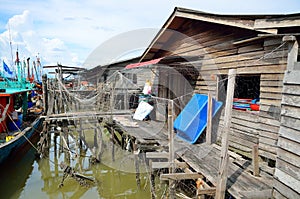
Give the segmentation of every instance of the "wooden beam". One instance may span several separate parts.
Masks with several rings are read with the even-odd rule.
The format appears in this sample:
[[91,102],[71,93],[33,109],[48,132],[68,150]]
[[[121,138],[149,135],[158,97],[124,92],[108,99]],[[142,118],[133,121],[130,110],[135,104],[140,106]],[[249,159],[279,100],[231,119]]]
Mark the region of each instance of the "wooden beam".
[[209,188],[199,189],[197,192],[197,196],[202,195],[215,195],[216,191],[216,188],[214,187]]
[[240,194],[244,196],[241,198],[254,199],[258,199],[273,198],[272,195],[272,191],[274,190],[270,189],[268,189],[259,191],[258,190],[254,191],[241,191]]
[[[169,162],[171,163],[169,169],[169,173],[170,175],[174,173],[175,169],[174,160],[175,160],[174,143],[174,129],[173,124],[174,120],[173,110],[174,112],[174,104],[173,100],[169,100],[168,103],[168,129],[169,135],[168,133],[169,143]],[[174,181],[171,179],[169,179],[169,198],[171,199],[175,198],[175,190],[173,185]]]
[[146,158],[149,159],[157,159],[164,158],[168,159],[169,157],[169,153],[165,152],[146,152]]
[[212,97],[210,93],[208,93],[208,97],[207,114],[207,119],[206,136],[206,140],[207,144],[211,144],[212,142],[212,107],[213,109],[212,104]]
[[201,178],[202,176],[201,174],[197,173],[170,173],[166,174],[161,174],[160,176],[160,180],[177,180],[194,179]]
[[300,22],[300,21],[299,17],[296,16],[292,17],[288,17],[282,16],[282,18],[266,19],[256,19],[254,25],[254,29],[260,29],[273,28],[288,27],[299,26]]
[[253,144],[252,153],[252,157],[253,171],[253,175],[255,176],[259,176],[259,157],[258,150],[258,146],[256,143],[254,146]]
[[300,78],[299,80],[300,74],[300,70],[293,70],[291,71],[286,71],[284,77],[283,83],[286,84],[299,84],[300,82]]
[[176,168],[188,168],[188,165],[184,162],[178,162],[174,163],[168,162],[152,162],[152,169],[155,169],[168,168],[171,166],[174,166],[174,165],[171,164],[175,164],[175,169]]
[[296,37],[291,35],[292,36],[284,36],[283,38],[283,42],[288,42],[288,51],[287,66],[287,70],[293,70],[296,62],[297,62],[298,52],[299,46]]
[[228,75],[228,84],[226,102],[224,120],[224,129],[222,137],[221,159],[220,164],[219,174],[218,178],[216,194],[216,199],[224,199],[225,195],[227,179],[228,175],[228,163],[229,159],[228,150],[229,141],[228,143],[231,123],[231,118],[233,101],[234,89],[235,85],[236,69],[230,69]]

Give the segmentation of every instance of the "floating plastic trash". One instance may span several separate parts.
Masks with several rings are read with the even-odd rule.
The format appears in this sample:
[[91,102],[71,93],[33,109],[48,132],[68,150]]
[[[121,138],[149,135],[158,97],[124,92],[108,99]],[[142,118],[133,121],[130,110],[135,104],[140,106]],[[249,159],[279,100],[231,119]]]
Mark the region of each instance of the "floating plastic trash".
[[[192,98],[191,99],[178,116],[174,122],[174,128],[176,129],[178,137],[192,144],[195,143],[204,130],[207,125],[207,116],[208,96],[206,95],[198,94],[194,94]],[[212,109],[213,107],[212,113],[213,117],[215,115],[222,105],[224,103],[214,100],[216,99],[212,99]]]

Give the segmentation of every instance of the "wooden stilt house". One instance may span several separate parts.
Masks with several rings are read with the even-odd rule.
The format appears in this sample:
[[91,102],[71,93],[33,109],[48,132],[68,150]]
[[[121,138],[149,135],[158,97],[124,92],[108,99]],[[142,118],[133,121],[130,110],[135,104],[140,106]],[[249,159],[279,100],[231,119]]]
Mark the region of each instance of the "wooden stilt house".
[[[237,69],[237,74],[234,97],[238,105],[233,107],[229,144],[231,150],[242,155],[250,158],[253,146],[258,145],[260,158],[265,162],[266,167],[261,166],[260,170],[264,170],[273,177],[273,197],[278,198],[300,198],[300,192],[300,78],[300,71],[298,42],[300,38],[300,14],[276,15],[224,15],[205,13],[193,10],[181,8],[176,8],[142,56],[141,62],[149,61],[160,58],[175,57],[180,57],[185,59],[170,61],[167,65],[179,72],[175,74],[167,71],[159,71],[159,82],[164,82],[164,86],[159,88],[158,96],[173,98],[174,93],[185,93],[186,87],[183,82],[179,82],[178,75],[185,77],[195,92],[203,94],[210,94],[218,100],[225,101],[228,77],[228,69]],[[218,126],[222,129],[223,112]],[[251,107],[251,103],[257,105]]]

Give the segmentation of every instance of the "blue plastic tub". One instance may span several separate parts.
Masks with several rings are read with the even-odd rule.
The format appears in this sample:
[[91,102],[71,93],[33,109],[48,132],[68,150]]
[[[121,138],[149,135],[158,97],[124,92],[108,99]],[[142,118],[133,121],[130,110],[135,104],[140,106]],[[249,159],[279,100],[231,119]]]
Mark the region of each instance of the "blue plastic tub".
[[[207,112],[208,96],[200,94],[195,94],[184,108],[180,114],[178,116],[174,122],[174,128],[177,132],[177,136],[182,139],[192,144],[195,143],[206,127],[207,125]],[[222,102],[217,101],[213,99],[212,101],[213,103],[212,108],[213,106],[213,116],[215,115],[222,105]]]

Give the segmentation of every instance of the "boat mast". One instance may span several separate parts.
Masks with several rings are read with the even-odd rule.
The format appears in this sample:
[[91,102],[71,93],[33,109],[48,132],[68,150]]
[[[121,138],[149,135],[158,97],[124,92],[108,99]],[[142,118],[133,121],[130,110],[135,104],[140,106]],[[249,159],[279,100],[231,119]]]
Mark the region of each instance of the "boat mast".
[[10,29],[10,25],[8,21],[9,38],[10,47],[11,55],[11,68],[12,66],[14,69],[13,71],[15,72],[15,68],[13,67],[13,57],[12,44],[12,38]]
[[18,82],[22,83],[20,82],[22,82],[22,78],[21,69],[19,57],[18,50],[17,48],[16,55],[16,60],[17,72],[17,76]]

